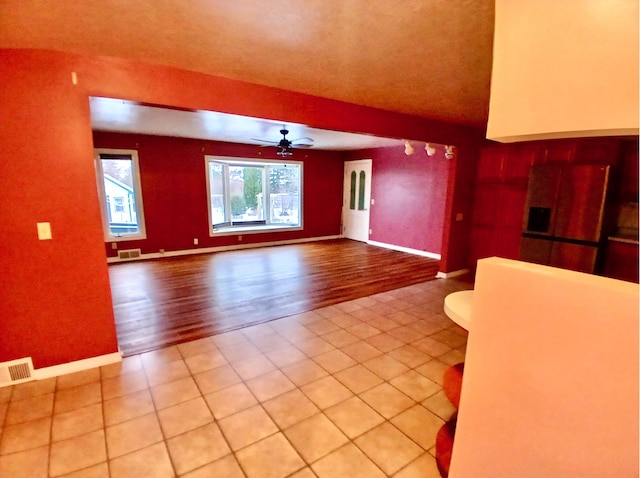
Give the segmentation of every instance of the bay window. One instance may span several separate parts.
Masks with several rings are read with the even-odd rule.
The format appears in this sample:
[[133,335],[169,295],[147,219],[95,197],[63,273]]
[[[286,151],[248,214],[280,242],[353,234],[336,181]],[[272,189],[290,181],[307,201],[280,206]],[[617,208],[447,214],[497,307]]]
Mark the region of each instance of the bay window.
[[258,232],[262,230],[285,229],[302,229],[302,163],[293,161],[284,162],[276,161],[258,161],[249,159],[205,156],[210,230],[211,234],[222,233],[236,233],[240,231]]

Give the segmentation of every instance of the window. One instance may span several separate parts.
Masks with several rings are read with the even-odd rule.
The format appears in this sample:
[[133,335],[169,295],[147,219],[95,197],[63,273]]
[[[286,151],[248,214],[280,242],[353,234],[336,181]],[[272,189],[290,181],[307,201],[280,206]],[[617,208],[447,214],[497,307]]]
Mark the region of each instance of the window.
[[361,171],[360,174],[359,190],[358,197],[358,210],[365,210],[365,183],[366,175],[364,171]]
[[146,238],[145,231],[137,152],[133,150],[116,150],[96,149],[96,167],[99,193],[105,238],[109,242],[121,240],[142,239]]
[[351,210],[355,210],[356,198],[356,181],[357,175],[355,171],[352,171],[350,177],[350,208]]
[[124,199],[123,197],[115,197],[114,200],[115,207],[115,211],[121,213],[125,212]]
[[242,231],[254,231],[302,227],[301,200],[302,162],[272,162],[205,156],[207,177],[209,217],[212,234]]

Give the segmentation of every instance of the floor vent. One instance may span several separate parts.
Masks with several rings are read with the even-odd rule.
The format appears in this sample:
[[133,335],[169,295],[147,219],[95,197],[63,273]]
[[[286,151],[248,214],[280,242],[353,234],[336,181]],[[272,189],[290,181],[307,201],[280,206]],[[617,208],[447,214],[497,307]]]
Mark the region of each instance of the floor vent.
[[31,357],[20,359],[2,363],[0,363],[0,387],[2,387],[19,383],[33,380],[33,373],[34,371]]
[[140,258],[141,254],[141,249],[131,249],[129,250],[122,250],[118,251],[118,258],[121,259],[133,259]]

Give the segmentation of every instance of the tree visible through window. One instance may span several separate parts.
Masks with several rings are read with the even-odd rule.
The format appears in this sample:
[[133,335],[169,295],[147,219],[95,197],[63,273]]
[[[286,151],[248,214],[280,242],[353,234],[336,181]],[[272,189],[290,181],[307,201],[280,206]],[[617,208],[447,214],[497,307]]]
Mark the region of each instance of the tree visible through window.
[[211,157],[206,156],[207,180],[209,197],[210,223],[212,230],[217,231],[239,226],[256,228],[265,227],[301,227],[301,190],[302,164],[297,162],[284,163],[255,161],[239,159]]

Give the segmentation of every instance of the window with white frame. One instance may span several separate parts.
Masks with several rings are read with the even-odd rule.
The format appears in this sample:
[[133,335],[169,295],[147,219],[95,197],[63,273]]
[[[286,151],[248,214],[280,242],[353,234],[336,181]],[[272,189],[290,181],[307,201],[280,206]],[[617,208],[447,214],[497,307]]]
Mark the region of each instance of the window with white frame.
[[98,187],[105,238],[108,243],[121,240],[142,239],[146,238],[137,150],[96,149],[95,154]]
[[288,228],[302,228],[302,176],[303,168],[301,162],[258,161],[249,159],[205,156],[208,196],[210,230],[212,234],[245,231],[255,231]]

